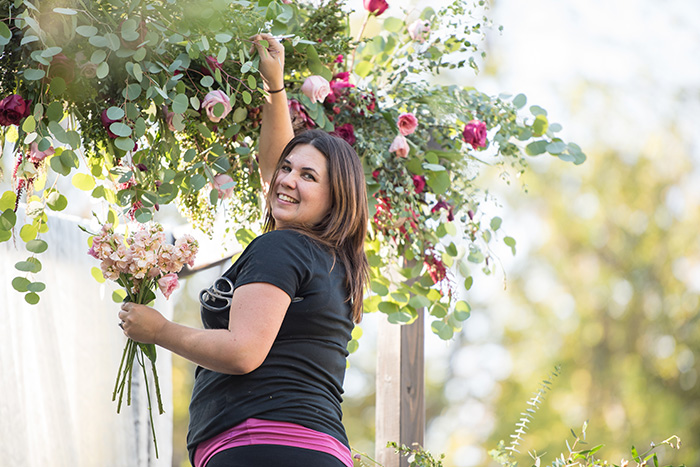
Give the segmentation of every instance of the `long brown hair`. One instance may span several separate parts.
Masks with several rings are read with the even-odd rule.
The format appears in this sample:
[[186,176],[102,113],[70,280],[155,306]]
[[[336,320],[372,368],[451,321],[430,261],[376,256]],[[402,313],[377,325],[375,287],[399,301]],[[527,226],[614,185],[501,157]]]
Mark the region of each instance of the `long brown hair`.
[[270,208],[274,185],[281,167],[288,155],[296,146],[305,144],[314,147],[326,157],[330,188],[331,204],[329,214],[315,226],[298,226],[290,227],[305,233],[329,248],[345,267],[347,284],[354,322],[359,323],[362,317],[364,288],[369,280],[369,266],[364,247],[368,221],[368,207],[365,178],[360,160],[354,149],[344,140],[320,130],[310,130],[296,136],[285,147],[275,169],[267,196],[267,204],[264,229],[266,233],[276,229],[276,223]]

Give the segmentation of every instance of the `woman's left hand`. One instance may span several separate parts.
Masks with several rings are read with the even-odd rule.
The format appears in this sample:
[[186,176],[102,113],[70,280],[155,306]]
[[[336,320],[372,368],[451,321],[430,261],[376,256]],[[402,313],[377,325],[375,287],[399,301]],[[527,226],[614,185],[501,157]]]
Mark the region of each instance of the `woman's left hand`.
[[121,321],[120,326],[123,330],[125,335],[135,341],[147,344],[153,344],[157,343],[157,336],[163,328],[169,321],[153,308],[144,305],[128,302],[121,304],[121,310],[118,314]]

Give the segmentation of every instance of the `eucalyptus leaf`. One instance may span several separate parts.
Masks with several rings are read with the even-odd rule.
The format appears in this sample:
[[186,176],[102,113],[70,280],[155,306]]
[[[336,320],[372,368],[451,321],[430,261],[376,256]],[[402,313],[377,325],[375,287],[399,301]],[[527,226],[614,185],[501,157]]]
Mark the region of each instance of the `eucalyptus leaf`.
[[82,25],[77,27],[76,26],[75,32],[76,30],[76,33],[84,37],[88,38],[93,36],[97,34],[99,30],[95,27],[90,25]]

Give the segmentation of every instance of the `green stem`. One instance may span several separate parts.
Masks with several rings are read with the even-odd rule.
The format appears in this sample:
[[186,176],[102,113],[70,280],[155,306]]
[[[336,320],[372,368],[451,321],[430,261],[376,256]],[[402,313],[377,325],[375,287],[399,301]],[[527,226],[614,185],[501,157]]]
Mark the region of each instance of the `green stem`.
[[150,392],[144,359],[143,351],[139,349],[137,356],[138,363],[141,366],[144,378],[144,383],[146,391],[148,407],[149,416],[152,435],[154,443],[155,451],[156,458],[158,458],[158,450],[155,429],[152,412]]

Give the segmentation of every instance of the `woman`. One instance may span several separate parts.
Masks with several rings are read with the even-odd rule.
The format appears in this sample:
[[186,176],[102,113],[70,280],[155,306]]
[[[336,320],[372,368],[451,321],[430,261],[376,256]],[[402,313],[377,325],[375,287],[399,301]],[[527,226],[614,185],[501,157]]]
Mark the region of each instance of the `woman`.
[[354,323],[361,319],[363,291],[368,275],[368,263],[363,249],[368,217],[364,175],[357,153],[343,140],[318,130],[303,133],[293,138],[283,80],[284,48],[268,34],[253,38],[261,58],[260,68],[269,96],[263,111],[259,161],[266,197],[265,234],[255,239],[226,273],[201,294],[203,329],[191,328],[169,321],[153,308],[126,302],[119,314],[125,334],[136,341],[157,344],[198,364],[190,409],[188,448],[194,467],[241,466],[353,466],[340,408],[347,346]]

